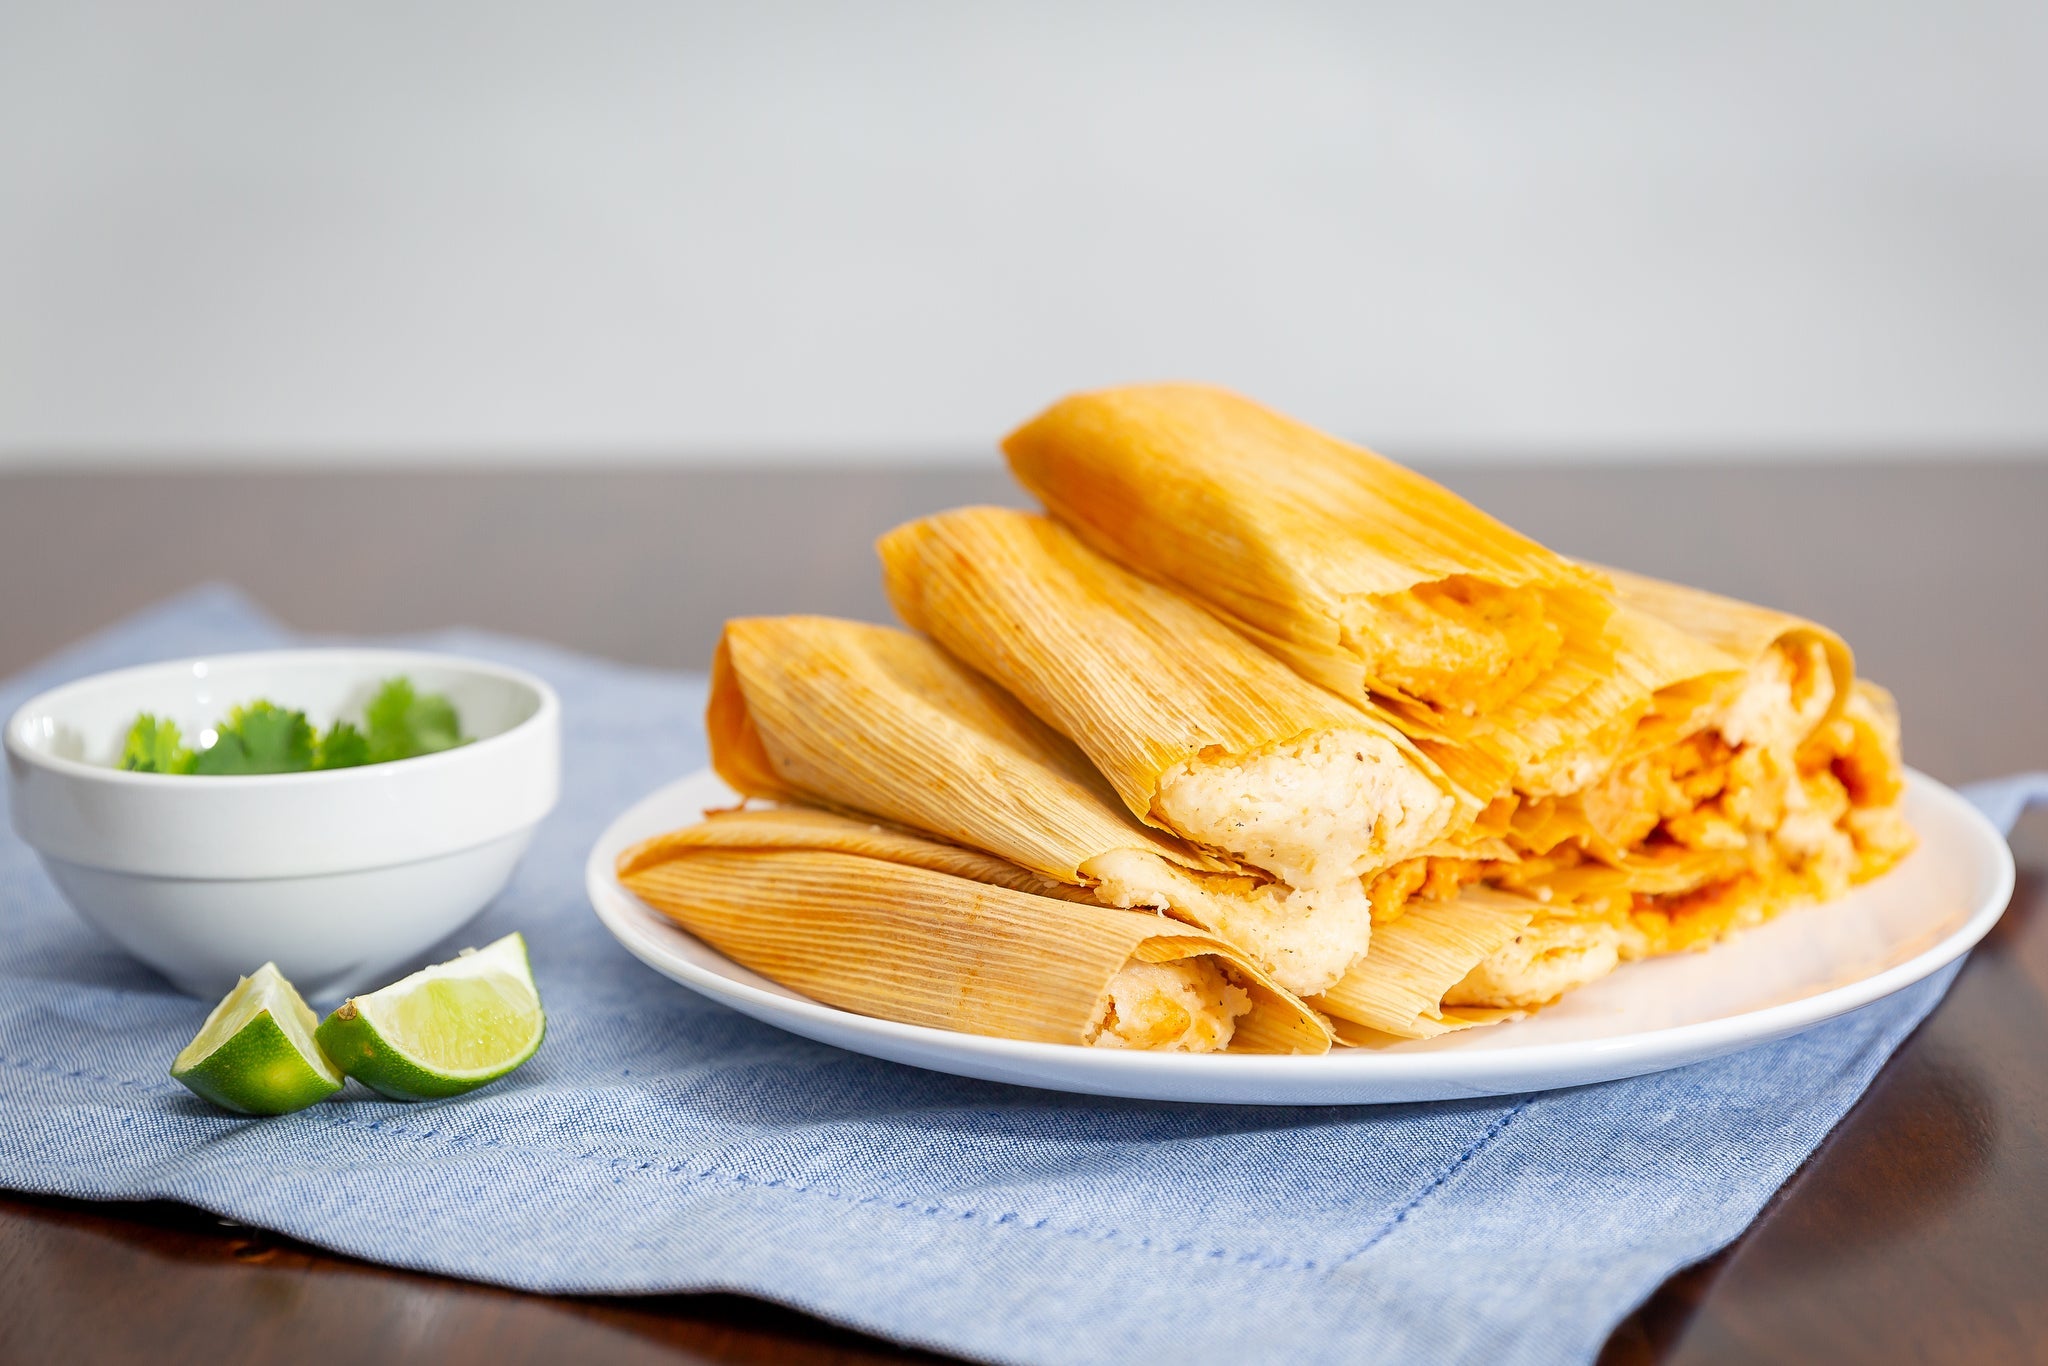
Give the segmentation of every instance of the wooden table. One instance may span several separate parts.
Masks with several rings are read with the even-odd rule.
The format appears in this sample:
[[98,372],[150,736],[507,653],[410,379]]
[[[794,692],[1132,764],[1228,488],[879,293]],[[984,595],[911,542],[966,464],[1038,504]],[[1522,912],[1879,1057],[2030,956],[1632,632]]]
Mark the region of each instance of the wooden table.
[[[383,633],[459,622],[529,634],[638,663],[702,667],[724,616],[798,609],[886,619],[867,543],[899,519],[962,502],[1018,502],[992,460],[977,469],[864,471],[18,476],[0,479],[0,674],[180,588],[211,579],[237,583],[293,627]],[[1607,1362],[2048,1361],[2048,821],[2033,817],[2018,834],[2022,879],[2012,907],[1943,1004],[1887,1066],[1868,1093],[1733,1249],[1671,1281],[1613,1335]],[[1751,597],[1829,621],[1857,646],[1860,667],[1900,695],[1911,761],[1953,783],[2048,762],[2048,465],[1720,464],[1657,468],[1447,469],[1447,483],[1564,551]],[[0,1360],[339,1360],[864,1362],[907,1359],[901,1350],[756,1301],[709,1295],[609,1301],[537,1297],[366,1266],[172,1205],[110,1206],[0,1195]]]

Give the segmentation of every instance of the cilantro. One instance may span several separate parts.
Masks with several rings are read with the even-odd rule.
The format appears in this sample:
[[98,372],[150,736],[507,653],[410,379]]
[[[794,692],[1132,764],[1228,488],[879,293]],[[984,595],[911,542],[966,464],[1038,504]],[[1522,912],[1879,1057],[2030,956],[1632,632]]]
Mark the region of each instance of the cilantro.
[[454,706],[443,694],[418,695],[409,679],[400,676],[386,681],[366,709],[369,761],[373,763],[409,758],[453,748],[465,742]]
[[138,715],[125,740],[119,767],[129,771],[210,775],[264,774],[338,769],[416,757],[466,744],[453,703],[443,694],[418,695],[409,679],[402,676],[384,681],[366,709],[363,726],[337,719],[323,735],[316,732],[303,711],[283,709],[264,699],[234,708],[217,728],[214,744],[196,753],[185,747],[175,722],[145,713]]
[[359,729],[349,722],[336,721],[317,743],[313,767],[322,770],[360,766],[371,761],[368,741]]
[[128,771],[173,774],[191,773],[195,755],[183,745],[180,730],[174,721],[144,713],[138,716],[127,734],[119,767]]
[[193,772],[204,775],[264,774],[306,771],[313,767],[314,733],[303,712],[284,710],[267,701],[257,701],[234,709],[219,727],[217,742],[199,754]]

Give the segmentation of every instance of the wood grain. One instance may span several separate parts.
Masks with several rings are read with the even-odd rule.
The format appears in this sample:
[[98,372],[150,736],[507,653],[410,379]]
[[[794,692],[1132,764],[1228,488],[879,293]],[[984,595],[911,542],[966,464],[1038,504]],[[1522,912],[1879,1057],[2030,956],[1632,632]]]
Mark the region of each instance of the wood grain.
[[[1020,502],[993,465],[969,470],[691,471],[0,477],[0,674],[183,587],[214,579],[238,584],[293,627],[338,633],[406,631],[459,622],[528,634],[638,663],[701,666],[726,615],[795,609],[886,619],[868,545],[895,521],[965,501]],[[2048,820],[2034,817],[2015,839],[2024,873],[2013,907],[1942,1004],[1752,1229],[1727,1252],[1675,1278],[1614,1333],[1604,1362],[2048,1361]],[[1901,696],[1911,761],[1951,783],[2048,763],[2048,465],[1703,465],[1673,468],[1447,469],[1446,481],[1521,528],[1571,553],[1698,583],[1812,615],[1844,631],[1863,668]],[[916,1358],[899,1349],[760,1302],[716,1295],[603,1300],[531,1296],[363,1265],[171,1205],[122,1206],[0,1196],[0,1361],[94,1360],[547,1362],[569,1360],[849,1363]]]
[[84,1360],[231,1363],[413,1362],[790,1363],[794,1366],[869,1366],[873,1363],[937,1360],[749,1298],[725,1295],[657,1296],[634,1299],[544,1297],[392,1270],[325,1253],[286,1238],[173,1204],[89,1204],[7,1195],[0,1207],[0,1361],[28,1363]]

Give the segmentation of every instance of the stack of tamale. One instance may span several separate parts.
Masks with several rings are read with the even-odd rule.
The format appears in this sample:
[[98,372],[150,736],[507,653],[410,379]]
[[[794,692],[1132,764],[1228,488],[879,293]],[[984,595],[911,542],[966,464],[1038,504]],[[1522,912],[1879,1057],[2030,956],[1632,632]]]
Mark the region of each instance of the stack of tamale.
[[1012,470],[1049,514],[966,508],[900,526],[879,544],[887,593],[911,631],[806,616],[729,622],[715,661],[709,723],[716,771],[759,808],[720,814],[627,852],[620,875],[643,899],[739,961],[826,1002],[885,1018],[1027,1039],[1184,1051],[1305,1051],[1429,1036],[1534,1009],[1634,958],[1696,946],[1881,873],[1908,851],[1895,710],[1825,627],[1722,597],[1566,560],[1409,470],[1218,389],[1169,384],[1064,399],[1005,441]]

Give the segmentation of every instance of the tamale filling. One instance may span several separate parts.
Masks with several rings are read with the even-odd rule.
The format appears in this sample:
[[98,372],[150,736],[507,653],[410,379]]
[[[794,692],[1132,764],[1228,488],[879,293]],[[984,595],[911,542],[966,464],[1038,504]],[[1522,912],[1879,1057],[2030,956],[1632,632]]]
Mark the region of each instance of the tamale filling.
[[1503,585],[1468,575],[1454,575],[1398,593],[1358,599],[1347,606],[1340,642],[1360,657],[1370,678],[1437,711],[1469,716],[1496,709],[1523,691],[1556,662],[1564,641],[1563,629],[1545,616],[1543,593],[1532,587]]
[[1454,813],[1441,788],[1382,735],[1334,728],[1245,754],[1207,751],[1161,775],[1154,801],[1154,812],[1171,828],[1299,886],[1317,886],[1352,877],[1408,856],[1443,835]]
[[1615,926],[1600,920],[1547,916],[1536,919],[1521,933],[1474,968],[1468,976],[1443,996],[1445,1007],[1532,1007],[1550,1003],[1565,993],[1608,974],[1618,965],[1620,933]]
[[1251,1009],[1251,996],[1210,959],[1201,958],[1154,964],[1134,959],[1114,976],[1102,995],[1083,1039],[1088,1046],[1201,1053],[1223,1050],[1234,1035],[1237,1019]]

